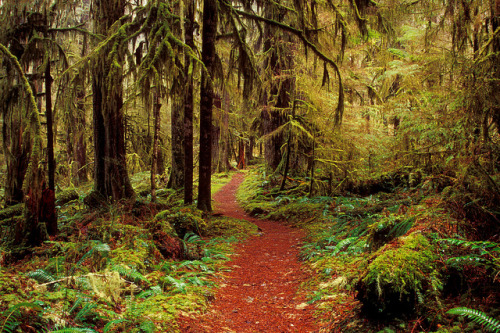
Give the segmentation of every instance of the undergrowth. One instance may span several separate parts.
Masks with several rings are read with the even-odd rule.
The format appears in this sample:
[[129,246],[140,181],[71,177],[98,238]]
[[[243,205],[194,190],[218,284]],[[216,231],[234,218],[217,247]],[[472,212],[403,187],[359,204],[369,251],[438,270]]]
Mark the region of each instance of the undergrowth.
[[[387,191],[364,196],[343,194],[310,198],[306,179],[297,179],[283,192],[278,191],[279,184],[267,176],[263,168],[256,168],[246,178],[238,193],[238,199],[249,213],[282,221],[308,230],[300,257],[316,274],[302,286],[310,294],[309,303],[315,305],[320,318],[328,318],[326,325],[334,332],[478,332],[488,328],[495,330],[500,314],[498,283],[500,283],[499,243],[487,240],[470,240],[480,234],[477,227],[472,234],[470,226],[477,222],[465,219],[454,206],[451,210],[449,193],[454,191],[444,187],[438,188],[428,185],[440,182],[439,178],[432,176],[411,187],[403,182]],[[470,317],[472,321],[458,320],[451,313]],[[445,312],[454,306],[473,309]],[[466,205],[475,205],[474,200]]]
[[[34,250],[32,255],[22,260],[0,266],[0,332],[135,332],[177,332],[176,318],[181,313],[185,315],[198,314],[206,310],[209,302],[213,300],[218,274],[225,269],[224,263],[230,259],[235,244],[256,231],[256,227],[248,222],[222,217],[205,216],[194,207],[182,207],[181,192],[158,191],[158,203],[150,203],[145,189],[143,195],[135,202],[108,206],[88,211],[81,199],[70,201],[59,208],[61,231],[59,235]],[[230,180],[230,175],[226,174],[214,177],[219,188]],[[143,175],[137,175],[131,179],[139,184],[144,181]]]

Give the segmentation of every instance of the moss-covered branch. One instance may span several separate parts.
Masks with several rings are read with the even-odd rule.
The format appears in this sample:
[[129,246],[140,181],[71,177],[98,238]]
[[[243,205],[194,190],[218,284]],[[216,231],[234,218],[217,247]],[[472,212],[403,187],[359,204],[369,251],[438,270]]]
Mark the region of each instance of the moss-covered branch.
[[335,123],[340,125],[344,109],[344,92],[341,74],[338,66],[336,62],[332,59],[319,50],[316,44],[312,43],[306,36],[304,31],[283,23],[270,19],[252,13],[237,9],[233,8],[233,11],[238,14],[246,17],[250,19],[268,24],[276,27],[293,34],[299,38],[303,42],[305,46],[312,50],[320,59],[332,66],[337,74],[339,80],[338,103],[337,108],[335,114]]

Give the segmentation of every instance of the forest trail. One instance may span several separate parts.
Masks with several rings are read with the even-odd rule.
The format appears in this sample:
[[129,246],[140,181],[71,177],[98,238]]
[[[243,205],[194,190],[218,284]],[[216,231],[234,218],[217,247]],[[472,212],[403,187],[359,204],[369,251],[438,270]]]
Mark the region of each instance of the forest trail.
[[290,332],[319,332],[320,327],[315,322],[313,306],[306,303],[306,299],[298,293],[299,285],[308,277],[298,260],[299,248],[304,234],[301,230],[290,228],[282,223],[257,219],[247,216],[236,202],[236,190],[245,177],[242,173],[235,174],[231,181],[215,194],[216,212],[227,216],[254,222],[261,230],[260,235],[252,237],[237,246],[237,255],[228,264],[232,271],[225,274],[225,279],[218,290],[207,314],[193,318],[182,317],[179,321],[181,332],[187,333],[202,332],[226,333],[267,332],[271,333]]

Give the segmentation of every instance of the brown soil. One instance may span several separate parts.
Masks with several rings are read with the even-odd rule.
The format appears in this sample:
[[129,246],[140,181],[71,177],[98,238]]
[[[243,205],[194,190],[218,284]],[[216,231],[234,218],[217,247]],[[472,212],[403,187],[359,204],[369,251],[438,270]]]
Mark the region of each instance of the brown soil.
[[179,322],[181,332],[235,332],[239,333],[252,332],[318,332],[320,328],[313,315],[314,307],[306,303],[304,296],[298,293],[299,285],[308,278],[308,273],[301,266],[297,258],[303,234],[301,230],[290,228],[282,223],[256,219],[246,215],[236,202],[235,193],[244,178],[244,174],[236,174],[230,182],[215,195],[216,212],[228,216],[253,222],[260,228],[261,232],[244,243],[237,245],[237,255],[228,265],[232,270],[225,275],[225,279],[218,290],[209,311],[205,314],[193,317],[180,317]]

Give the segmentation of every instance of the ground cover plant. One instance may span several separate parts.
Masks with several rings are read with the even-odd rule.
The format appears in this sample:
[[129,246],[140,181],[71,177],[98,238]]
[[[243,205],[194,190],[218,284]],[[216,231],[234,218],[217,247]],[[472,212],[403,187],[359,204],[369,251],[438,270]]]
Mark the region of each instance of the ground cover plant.
[[[241,188],[240,198],[249,212],[280,220],[308,231],[307,239],[302,248],[301,258],[317,273],[314,278],[304,283],[303,287],[309,291],[309,302],[316,305],[319,314],[327,313],[329,330],[335,332],[461,332],[498,331],[498,307],[499,243],[494,241],[473,241],[477,235],[489,229],[487,222],[470,221],[453,209],[457,207],[449,193],[458,190],[460,184],[453,184],[442,191],[428,188],[424,175],[420,184],[400,183],[388,191],[370,195],[342,194],[309,198],[307,189],[297,190],[308,180],[297,177],[290,185],[289,190],[277,191],[262,169],[257,169]],[[479,209],[495,210],[496,205]],[[472,231],[470,227],[471,222],[479,228]],[[485,233],[484,238],[492,237]]]
[[[194,312],[202,313],[214,296],[219,275],[226,269],[223,264],[230,259],[235,245],[253,233],[256,228],[249,223],[225,217],[202,217],[202,212],[193,207],[182,207],[178,204],[180,197],[178,192],[167,191],[156,203],[151,203],[145,198],[140,199],[132,205],[112,206],[90,211],[77,199],[60,207],[63,222],[59,236],[52,238],[36,248],[20,262],[9,263],[14,255],[2,249],[0,332],[174,332],[178,331],[176,319],[179,315]],[[221,175],[219,184],[229,181],[227,175]],[[136,175],[137,185],[145,179]]]

